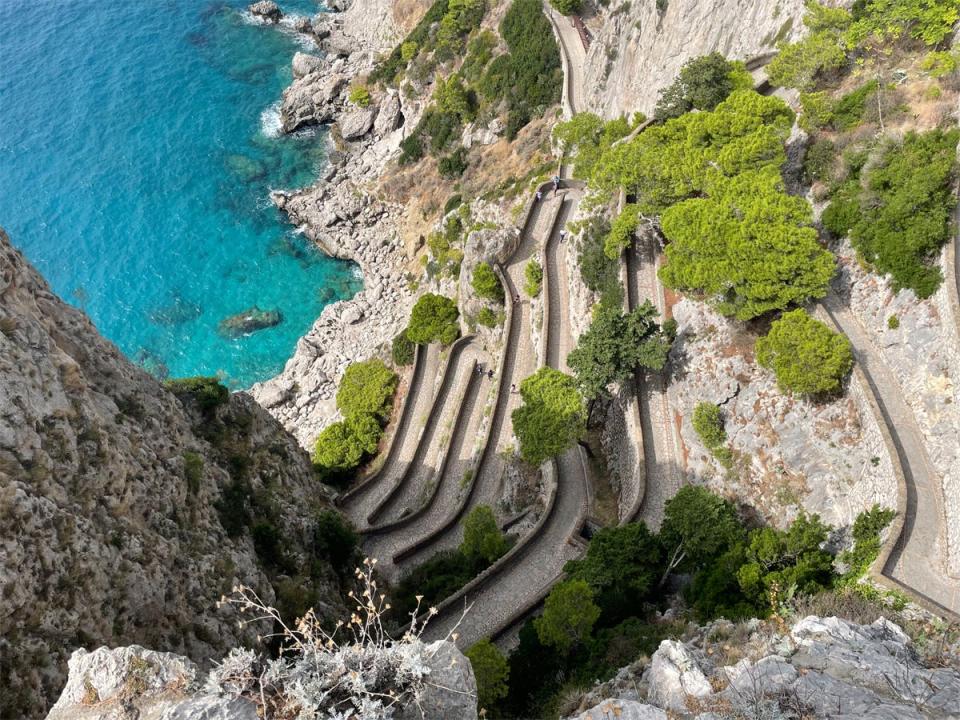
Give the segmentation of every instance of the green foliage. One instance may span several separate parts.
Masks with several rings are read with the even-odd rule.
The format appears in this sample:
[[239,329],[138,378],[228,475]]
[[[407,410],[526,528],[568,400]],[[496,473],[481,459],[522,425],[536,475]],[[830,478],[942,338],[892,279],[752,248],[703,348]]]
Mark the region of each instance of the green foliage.
[[415,41],[405,41],[400,46],[400,57],[404,63],[408,63],[416,56],[419,49],[419,44]]
[[643,522],[600,529],[591,539],[585,557],[570,561],[563,568],[569,579],[585,581],[596,594],[597,601],[607,624],[629,616],[639,602],[651,597],[663,572],[663,551],[658,538],[650,532]]
[[836,189],[831,197],[831,202],[821,215],[821,222],[824,228],[833,236],[839,238],[845,237],[857,223],[860,218],[860,203],[859,198],[861,190],[860,183],[856,177],[844,183]]
[[778,168],[767,166],[758,171],[749,171],[707,187],[707,197],[686,200],[671,207],[662,214],[662,229],[671,242],[666,249],[667,263],[659,272],[661,280],[671,288],[701,293],[712,301],[721,313],[745,320],[824,296],[835,270],[833,256],[818,245],[816,230],[810,226],[812,216],[809,204],[802,198],[786,195]]
[[441,113],[456,116],[460,122],[468,122],[473,119],[474,111],[473,104],[467,90],[458,74],[453,74],[446,78],[438,78],[435,83],[433,97],[437,110]]
[[418,344],[427,344],[437,341],[444,345],[452,343],[459,334],[459,312],[455,302],[449,298],[431,293],[427,293],[419,298],[412,311],[410,321],[406,332],[411,341]]
[[561,14],[566,16],[579,14],[582,7],[582,0],[550,0],[550,4]]
[[331,424],[322,431],[317,439],[312,458],[319,471],[325,476],[335,478],[355,469],[364,458],[375,453],[383,431],[379,422],[372,414],[361,413],[348,416],[345,420]]
[[932,51],[925,56],[921,63],[921,68],[925,71],[929,73],[931,77],[938,79],[951,75],[957,71],[958,67],[958,57],[955,52],[945,51]]
[[773,323],[768,334],[756,341],[756,358],[760,365],[774,371],[779,386],[783,391],[814,396],[837,393],[853,365],[853,357],[850,343],[844,336],[833,331],[823,323],[811,317],[802,308],[786,313]]
[[321,511],[316,515],[313,526],[311,549],[314,555],[327,559],[341,577],[345,577],[351,574],[355,567],[358,556],[359,538],[355,530],[341,514],[333,510],[326,509]]
[[498,277],[490,263],[486,262],[481,262],[475,267],[471,282],[473,288],[477,295],[483,298],[499,302],[503,302],[504,298],[504,290],[500,282]]
[[409,625],[410,615],[418,605],[417,596],[421,596],[421,618],[425,615],[429,607],[435,605],[464,586],[486,567],[472,564],[457,548],[439,552],[401,578],[391,594],[392,616],[399,626]]
[[497,36],[489,30],[484,29],[471,38],[468,44],[466,57],[458,73],[469,83],[475,83],[479,81],[485,68],[493,57],[493,52],[497,45]]
[[399,367],[407,366],[413,364],[415,357],[415,344],[407,337],[405,329],[393,338],[391,351],[392,359],[395,365]]
[[604,245],[609,228],[602,219],[596,218],[590,222],[582,236],[578,251],[578,263],[582,280],[589,289],[601,293],[601,301],[604,305],[614,307],[622,305],[622,288],[619,275],[619,263],[606,256]]
[[594,113],[578,113],[569,120],[557,124],[553,130],[553,137],[563,148],[565,153],[571,157],[574,168],[574,177],[588,180],[601,156],[618,140],[628,135],[631,129],[629,122],[623,117],[605,122]]
[[364,108],[368,106],[371,102],[371,97],[368,88],[362,84],[355,84],[350,90],[348,97],[349,102],[359,107]]
[[876,80],[871,80],[858,88],[842,96],[832,107],[830,125],[834,129],[840,131],[851,129],[861,123],[864,115],[867,100],[877,92],[878,84]]
[[380,359],[370,359],[365,361],[352,363],[346,368],[336,395],[336,406],[347,419],[354,415],[370,415],[384,420],[389,417],[392,407],[392,400],[397,388],[400,377]]
[[468,167],[467,156],[467,150],[461,147],[452,153],[439,159],[438,164],[438,171],[442,177],[451,178],[461,177]]
[[715,559],[743,540],[743,526],[732,503],[712,493],[700,486],[685,485],[665,504],[665,513],[660,535],[670,566],[682,569],[699,570],[705,568]]
[[960,131],[954,130],[947,132],[938,129],[921,134],[909,132],[901,144],[887,143],[879,162],[866,173],[866,191],[860,195],[860,214],[851,229],[851,240],[861,257],[880,272],[891,275],[895,289],[910,288],[922,299],[931,296],[939,286],[942,276],[936,264],[938,251],[949,240],[952,214],[955,203],[951,190],[956,176],[955,153]]
[[727,435],[724,426],[722,411],[718,404],[707,402],[700,402],[695,406],[692,418],[692,424],[695,431],[701,440],[708,449],[713,450],[722,446],[727,442]]
[[502,322],[503,314],[494,312],[490,307],[484,307],[477,313],[477,322],[485,327],[491,328],[496,326]]
[[436,0],[415,27],[406,37],[403,42],[395,47],[387,58],[377,64],[369,78],[370,82],[394,83],[398,76],[417,55],[420,50],[431,42],[431,30],[442,18],[447,12],[449,0]]
[[762,616],[769,610],[764,602],[751,601],[742,593],[737,576],[738,571],[746,562],[746,549],[745,542],[737,542],[715,559],[705,568],[694,576],[693,582],[687,593],[688,599],[700,619],[704,621],[718,617],[724,617],[731,620],[739,620]]
[[202,479],[204,463],[203,459],[199,454],[189,451],[183,452],[184,466],[184,473],[188,491],[195,496],[199,491]]
[[164,382],[164,387],[174,393],[180,395],[186,394],[192,396],[203,411],[210,412],[229,401],[229,390],[221,384],[217,377],[207,377],[197,376],[186,378],[168,380]]
[[520,441],[521,458],[532,465],[537,466],[546,460],[565,451],[584,435],[586,428],[586,414],[581,396],[574,378],[552,368],[544,367],[520,383],[520,391],[523,404],[512,412],[513,429]]
[[894,510],[874,504],[870,510],[862,512],[856,518],[852,531],[854,545],[852,549],[841,554],[840,559],[849,568],[841,580],[841,584],[852,584],[864,576],[880,552],[880,534],[886,528],[896,515]]
[[868,42],[886,43],[908,36],[928,46],[938,45],[950,36],[954,25],[960,18],[960,7],[955,0],[867,0],[854,5],[854,21],[846,31],[844,39],[849,47],[855,47]]
[[449,0],[447,13],[441,19],[436,35],[436,54],[438,59],[445,61],[453,58],[463,48],[463,38],[480,25],[486,9],[485,0]]
[[531,297],[535,297],[539,295],[542,289],[543,271],[541,264],[535,259],[531,259],[526,264],[524,270],[525,281],[524,290],[527,295]]
[[477,703],[480,708],[489,710],[507,695],[510,670],[507,660],[495,645],[488,639],[484,638],[470,647],[465,653],[472,666],[477,685]]
[[800,93],[800,101],[802,109],[802,113],[799,121],[802,128],[810,133],[830,125],[833,119],[833,105],[829,92],[822,91],[818,92]]
[[837,148],[831,140],[823,139],[814,142],[808,149],[804,161],[804,173],[808,182],[817,181],[827,181],[833,178],[837,155]]
[[594,601],[594,592],[584,580],[569,580],[558,584],[552,589],[545,602],[543,615],[533,621],[541,643],[555,648],[562,653],[566,653],[588,637],[600,615],[600,609]]
[[779,603],[790,598],[794,593],[813,594],[832,585],[832,556],[820,547],[826,542],[829,528],[821,522],[818,515],[809,516],[802,512],[786,531],[765,527],[751,531],[746,551],[746,563],[737,570],[737,578],[742,591],[752,602],[775,609]]
[[463,204],[463,197],[458,193],[450,196],[444,206],[443,215],[446,216]]
[[847,63],[846,53],[840,44],[836,32],[815,32],[794,43],[781,43],[778,47],[779,52],[767,67],[768,76],[772,84],[782,87],[793,87],[805,90],[811,89],[819,78],[843,67]]
[[612,223],[609,233],[604,243],[604,253],[610,260],[618,260],[623,250],[630,246],[634,234],[639,226],[640,214],[638,204],[627,204]]
[[688,60],[682,67],[676,80],[661,92],[654,114],[655,120],[664,120],[678,117],[692,110],[711,111],[736,89],[748,89],[752,87],[752,79],[741,62],[733,62],[726,60],[722,54],[715,52],[710,54]]
[[653,305],[648,301],[626,315],[619,307],[609,307],[601,303],[595,307],[591,324],[587,331],[581,335],[574,350],[569,353],[568,364],[576,377],[578,385],[586,398],[593,399],[606,394],[608,385],[615,382],[625,382],[638,369],[660,370],[664,367],[673,339],[656,323],[657,312]]
[[900,322],[898,316],[894,314],[889,316],[887,320],[887,325],[888,329],[893,330],[897,330],[900,326]]
[[490,565],[502,556],[508,549],[507,541],[497,524],[492,509],[486,505],[477,505],[465,518],[463,524],[463,540],[460,547],[460,552],[473,564],[483,563]]

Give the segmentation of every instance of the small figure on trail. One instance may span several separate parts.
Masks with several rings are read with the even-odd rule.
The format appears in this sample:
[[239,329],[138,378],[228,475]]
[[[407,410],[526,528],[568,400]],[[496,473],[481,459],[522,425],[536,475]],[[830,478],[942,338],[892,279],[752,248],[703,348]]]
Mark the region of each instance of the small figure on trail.
[[488,379],[493,379],[494,373],[492,369],[488,369],[487,371],[487,375]]
[[511,394],[515,394],[516,392],[516,386],[515,384],[511,384]]
[[560,176],[556,175],[552,178],[554,194],[556,194],[559,188],[560,180]]
[[484,371],[483,372],[483,367],[481,364],[477,364],[475,368],[476,375],[477,374],[482,376]]
[[536,192],[536,200],[541,202],[542,198],[542,190],[538,189]]
[[561,243],[565,240],[566,233],[566,229],[561,229],[559,233],[559,239]]
[[518,294],[515,294],[513,300],[514,304],[519,304],[520,302],[520,298]]

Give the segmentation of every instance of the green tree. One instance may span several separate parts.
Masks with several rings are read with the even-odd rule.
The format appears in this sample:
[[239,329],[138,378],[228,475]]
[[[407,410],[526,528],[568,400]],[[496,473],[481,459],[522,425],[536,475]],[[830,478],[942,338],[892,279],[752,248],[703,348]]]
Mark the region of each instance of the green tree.
[[757,362],[775,373],[779,387],[784,391],[807,395],[819,395],[839,392],[853,365],[853,356],[849,341],[843,336],[833,331],[823,323],[811,317],[802,308],[785,314],[772,324],[769,333],[756,341],[756,354]]
[[319,512],[316,516],[314,524],[311,550],[315,557],[327,559],[337,572],[342,576],[352,573],[358,559],[359,536],[343,515],[336,511],[327,509]]
[[693,409],[692,424],[695,431],[707,448],[712,450],[723,445],[727,440],[727,435],[724,426],[721,408],[717,404],[708,402],[701,402]]
[[660,535],[667,557],[667,573],[675,569],[688,569],[697,570],[707,566],[716,558],[743,539],[744,528],[732,503],[700,486],[687,485],[681,488],[665,505],[665,513]]
[[416,344],[428,344],[437,340],[444,345],[452,343],[459,334],[459,312],[454,301],[446,297],[430,293],[426,293],[419,298],[412,311],[410,321],[406,332],[409,339]]
[[678,117],[692,110],[712,111],[736,89],[752,89],[753,81],[742,62],[727,61],[722,54],[715,52],[710,54],[688,60],[682,67],[676,80],[669,86],[663,89],[654,112],[654,119],[661,120]]
[[508,547],[507,541],[497,524],[492,509],[486,505],[478,505],[465,517],[463,525],[463,540],[459,549],[468,560],[475,563],[482,562],[488,565],[493,563],[505,553]]
[[819,245],[809,204],[802,198],[786,195],[778,168],[767,166],[757,171],[746,171],[736,176],[713,183],[707,187],[707,197],[686,200],[669,208],[662,216],[663,233],[671,240],[666,249],[668,262],[659,272],[660,279],[670,288],[700,293],[710,299],[721,313],[745,320],[824,296],[835,270],[834,257]]
[[204,412],[212,412],[215,408],[228,402],[230,393],[228,389],[220,383],[218,378],[198,376],[168,380],[163,383],[165,388],[176,394],[187,394],[193,397]]
[[313,462],[324,475],[340,475],[356,468],[364,458],[376,452],[382,432],[381,425],[372,414],[355,414],[349,416],[343,421],[333,423],[323,430],[316,441],[313,457]]
[[474,268],[471,284],[478,296],[499,302],[503,302],[504,298],[504,290],[492,266],[486,262],[481,262]]
[[607,121],[592,113],[577,113],[570,120],[558,123],[552,131],[554,140],[563,148],[565,154],[571,157],[574,168],[574,177],[588,179],[603,153],[611,147],[613,143],[629,134],[631,130],[630,123],[623,117]]
[[627,204],[611,225],[610,231],[604,243],[604,254],[612,260],[617,260],[624,249],[630,246],[634,234],[639,226],[640,218],[639,207],[635,204]]
[[802,90],[811,90],[819,78],[844,66],[847,61],[846,53],[840,42],[838,33],[828,31],[811,33],[796,43],[781,43],[778,47],[779,52],[767,67],[768,75],[771,83],[777,86],[798,88]]
[[573,378],[553,368],[545,367],[521,382],[520,389],[523,404],[512,412],[513,429],[519,438],[521,457],[531,465],[539,465],[549,458],[558,455],[576,443],[586,431],[586,416],[581,395]]
[[407,337],[405,329],[399,333],[393,338],[391,352],[394,364],[400,367],[411,365],[415,359],[415,353],[416,345]]
[[643,522],[600,529],[591,539],[585,556],[580,559],[569,561],[563,569],[570,579],[583,580],[595,591],[597,601],[603,612],[605,626],[629,615],[634,611],[638,603],[648,598],[657,585],[663,571],[663,551],[657,536],[650,532]]
[[578,14],[580,13],[582,6],[582,0],[550,0],[550,4],[560,13],[566,16]]
[[355,84],[350,90],[348,98],[351,103],[365,109],[371,102],[371,95],[366,85],[360,84]]
[[543,271],[541,264],[535,259],[532,259],[527,262],[524,269],[525,281],[524,290],[527,295],[531,297],[535,297],[539,295],[542,289]]
[[348,418],[353,415],[368,414],[384,420],[389,417],[392,406],[392,400],[397,388],[399,380],[398,375],[379,359],[371,359],[364,361],[351,363],[346,369],[340,383],[336,397],[336,405],[343,415]]
[[437,77],[433,98],[440,112],[456,115],[462,122],[468,122],[472,119],[474,112],[471,100],[466,88],[458,75],[454,74],[445,79]]
[[577,347],[568,355],[568,364],[576,377],[578,385],[586,398],[592,400],[607,393],[607,388],[611,383],[627,381],[639,368],[661,370],[665,365],[673,339],[656,322],[658,312],[648,300],[641,306],[626,315],[619,307],[608,307],[601,303],[595,306],[590,328],[578,338]]
[[495,645],[488,639],[484,638],[470,647],[465,653],[472,666],[477,685],[477,703],[480,708],[489,710],[508,694],[509,666],[507,660]]
[[534,620],[534,625],[541,643],[555,648],[559,651],[565,653],[588,638],[600,614],[600,609],[594,601],[594,594],[587,582],[580,580],[569,580],[558,584],[552,589],[545,602],[543,614]]
[[881,43],[899,39],[907,35],[929,46],[938,45],[951,35],[954,27],[960,17],[960,7],[955,0],[866,0],[855,5],[854,21],[844,35],[848,47],[856,47],[869,40]]

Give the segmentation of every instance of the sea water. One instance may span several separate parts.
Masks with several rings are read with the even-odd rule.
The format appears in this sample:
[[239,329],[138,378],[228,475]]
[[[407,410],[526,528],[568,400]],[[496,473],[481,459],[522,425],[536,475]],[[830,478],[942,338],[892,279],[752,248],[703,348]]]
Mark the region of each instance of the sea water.
[[[257,25],[240,0],[0,0],[0,224],[63,298],[86,311],[102,333],[132,359],[159,376],[219,375],[233,388],[243,387],[277,374],[326,304],[352,296],[362,285],[355,265],[324,256],[290,226],[269,202],[269,190],[302,187],[312,182],[325,165],[325,131],[318,129],[281,137],[277,101],[291,78],[290,59],[305,43],[286,26]],[[280,325],[238,337],[228,337],[217,329],[222,319],[255,306],[282,313]],[[286,0],[278,3],[287,15],[312,15],[323,9],[316,0]]]

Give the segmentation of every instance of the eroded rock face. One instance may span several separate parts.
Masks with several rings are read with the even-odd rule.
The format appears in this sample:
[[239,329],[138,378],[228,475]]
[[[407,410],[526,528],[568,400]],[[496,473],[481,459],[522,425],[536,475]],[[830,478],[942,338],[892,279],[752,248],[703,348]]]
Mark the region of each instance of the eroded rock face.
[[[216,507],[241,465],[251,492],[264,492],[276,506],[278,527],[294,560],[303,557],[311,532],[306,506],[324,495],[305,452],[250,396],[238,394],[205,414],[188,394],[179,399],[102,338],[84,314],[61,301],[0,231],[0,587],[4,588],[0,630],[0,717],[36,718],[63,685],[68,653],[83,645],[142,643],[204,661],[245,637],[231,616],[216,611],[216,600],[237,581],[256,587],[272,602],[275,595],[246,528],[230,539]],[[322,606],[340,610],[335,575],[328,565],[329,576],[316,580]]]
[[358,140],[367,134],[372,129],[375,113],[375,108],[364,108],[350,111],[341,115],[338,121],[342,138],[347,141]]
[[[68,681],[46,720],[255,720],[260,717],[256,703],[246,696],[238,696],[220,682],[216,670],[206,678],[191,661],[179,655],[151,651],[138,646],[111,649],[102,647],[92,652],[78,650],[70,657]],[[401,652],[415,657],[428,679],[418,703],[408,702],[395,709],[393,716],[396,720],[473,720],[477,717],[475,680],[469,660],[450,642],[438,642],[430,645],[404,644],[382,652]],[[383,713],[358,713],[357,720],[381,720]],[[233,655],[224,663],[233,663]]]
[[281,105],[281,123],[284,132],[291,132],[304,126],[332,121],[342,100],[340,95],[347,85],[350,76],[339,73],[327,73],[322,65],[313,71],[296,79],[293,84],[284,90]]
[[262,0],[252,4],[248,8],[249,12],[253,15],[266,21],[272,23],[278,23],[282,17],[282,13],[278,5],[271,0]]
[[319,69],[323,66],[323,61],[321,57],[300,52],[296,52],[292,61],[292,71],[295,79],[299,79]]

